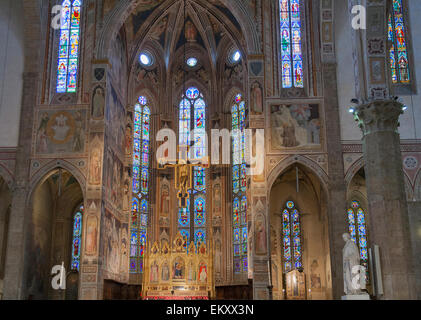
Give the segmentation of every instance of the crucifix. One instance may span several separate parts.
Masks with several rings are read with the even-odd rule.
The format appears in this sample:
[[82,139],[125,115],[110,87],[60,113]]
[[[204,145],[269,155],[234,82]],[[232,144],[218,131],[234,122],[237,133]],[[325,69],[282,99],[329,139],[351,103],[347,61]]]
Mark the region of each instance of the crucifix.
[[187,208],[187,201],[190,197],[190,191],[193,187],[193,167],[209,168],[209,157],[204,157],[201,159],[192,159],[188,157],[190,151],[190,147],[185,145],[181,146],[178,146],[178,153],[181,157],[177,160],[159,159],[158,162],[158,169],[165,169],[172,166],[175,170],[175,187],[177,191],[177,197],[179,200],[179,208]]

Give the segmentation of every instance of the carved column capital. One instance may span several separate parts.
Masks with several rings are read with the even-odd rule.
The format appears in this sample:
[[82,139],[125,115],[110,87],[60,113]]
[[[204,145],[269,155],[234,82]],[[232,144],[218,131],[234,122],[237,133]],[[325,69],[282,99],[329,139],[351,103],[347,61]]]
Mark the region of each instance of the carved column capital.
[[403,115],[404,106],[400,102],[392,100],[376,100],[356,107],[354,113],[354,117],[362,131],[364,136],[375,132],[388,131],[397,132],[399,125],[399,118],[402,113]]

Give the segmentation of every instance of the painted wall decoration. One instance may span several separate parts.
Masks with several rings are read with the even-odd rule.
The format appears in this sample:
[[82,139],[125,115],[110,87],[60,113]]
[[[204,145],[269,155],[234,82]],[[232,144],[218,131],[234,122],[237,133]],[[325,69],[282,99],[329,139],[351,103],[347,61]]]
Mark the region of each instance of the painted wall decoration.
[[93,135],[93,137],[91,141],[90,150],[91,150],[90,154],[89,177],[89,183],[93,185],[99,185],[101,181],[102,169],[102,144],[98,135]]
[[67,154],[72,153],[84,153],[85,150],[87,114],[86,110],[69,110],[65,111],[47,110],[40,110],[37,117],[37,122],[35,135],[36,139],[35,144],[35,152],[38,154],[44,154],[63,153]]
[[110,58],[110,62],[112,67],[110,73],[111,77],[111,81],[116,85],[118,90],[122,97],[125,97],[127,88],[127,58],[125,34],[122,32],[120,32],[112,43]]
[[319,106],[315,104],[296,104],[292,105],[271,106],[271,141],[272,149],[279,149],[303,147],[317,147],[321,145],[321,120],[319,110]]
[[107,128],[107,136],[110,143],[115,149],[121,153],[123,153],[125,149],[125,136],[126,116],[126,112],[123,104],[117,92],[114,87],[110,84],[107,94],[106,103],[106,120],[108,125]]
[[95,255],[97,252],[97,245],[98,229],[98,225],[97,218],[91,215],[87,217],[86,226],[86,238],[85,253],[88,255]]
[[128,272],[128,255],[124,253],[123,249],[125,243],[127,249],[128,237],[127,239],[128,231],[128,223],[122,223],[109,211],[105,209],[104,226],[104,264],[105,268],[108,273],[109,278],[116,278],[114,277],[123,271],[121,270],[127,266],[127,270],[124,270],[124,272]]
[[102,119],[104,115],[105,99],[105,95],[104,90],[101,86],[97,86],[94,90],[92,101],[92,118],[96,120],[100,120]]
[[107,178],[106,185],[107,201],[112,204],[118,209],[122,210],[123,200],[123,190],[122,186],[123,174],[123,165],[121,161],[112,150],[107,153],[107,174],[106,172]]
[[254,113],[261,114],[263,111],[263,91],[260,84],[258,82],[254,82],[251,87],[251,106]]
[[258,255],[265,255],[267,252],[267,236],[265,219],[263,215],[259,214],[256,218],[255,225],[255,253]]

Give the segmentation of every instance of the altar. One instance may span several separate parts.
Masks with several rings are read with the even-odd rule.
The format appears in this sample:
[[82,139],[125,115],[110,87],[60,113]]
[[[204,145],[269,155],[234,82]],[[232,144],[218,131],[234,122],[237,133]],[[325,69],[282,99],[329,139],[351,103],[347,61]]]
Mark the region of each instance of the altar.
[[207,300],[213,298],[215,294],[212,264],[212,250],[209,250],[205,243],[201,243],[197,246],[192,242],[187,246],[187,241],[179,233],[171,246],[166,242],[161,245],[156,241],[149,249],[149,255],[147,255],[144,266],[145,273],[144,273],[142,297],[146,300]]

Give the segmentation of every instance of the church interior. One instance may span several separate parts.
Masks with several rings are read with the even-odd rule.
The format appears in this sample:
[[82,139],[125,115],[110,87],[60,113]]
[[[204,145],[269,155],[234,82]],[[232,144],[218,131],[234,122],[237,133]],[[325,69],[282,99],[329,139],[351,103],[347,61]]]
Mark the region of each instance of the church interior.
[[0,221],[0,300],[421,300],[421,83],[420,0],[4,0],[0,2]]

